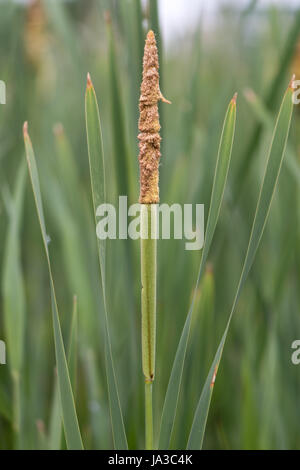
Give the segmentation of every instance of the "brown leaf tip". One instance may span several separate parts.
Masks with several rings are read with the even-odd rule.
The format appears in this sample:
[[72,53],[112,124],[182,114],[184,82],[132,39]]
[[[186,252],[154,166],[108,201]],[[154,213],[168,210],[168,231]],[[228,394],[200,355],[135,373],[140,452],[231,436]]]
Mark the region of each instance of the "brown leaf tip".
[[232,103],[236,104],[236,100],[237,100],[238,93],[236,92],[233,97],[231,101],[232,101]]
[[87,89],[91,89],[93,86],[90,74],[88,71],[87,76]]
[[23,133],[24,137],[28,137],[28,123],[26,120],[23,125]]
[[210,387],[213,388],[215,383],[216,378],[217,374],[218,366],[218,363],[215,367],[213,375],[211,382]]
[[289,88],[294,89],[294,86],[295,74],[293,74],[290,81],[288,89]]

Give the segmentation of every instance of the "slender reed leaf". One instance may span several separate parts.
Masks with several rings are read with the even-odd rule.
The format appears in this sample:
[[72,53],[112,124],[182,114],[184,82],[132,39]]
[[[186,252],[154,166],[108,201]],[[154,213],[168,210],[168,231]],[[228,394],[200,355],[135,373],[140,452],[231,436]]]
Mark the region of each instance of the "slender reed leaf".
[[56,370],[54,372],[54,380],[53,395],[52,399],[50,419],[48,441],[48,446],[49,450],[61,450],[62,434],[62,425],[61,406],[59,392],[59,387]]
[[15,195],[8,205],[9,213],[9,221],[6,242],[3,275],[3,284],[4,316],[7,346],[9,359],[9,363],[12,373],[20,373],[23,360],[24,329],[25,313],[25,298],[20,261],[20,253],[19,238],[25,183],[25,167],[22,163],[18,172]]
[[[244,92],[245,97],[256,117],[266,129],[271,130],[274,126],[274,121],[273,117],[259,97],[250,89],[246,89]],[[291,147],[287,142],[286,153],[286,157],[283,162],[287,167],[291,174],[295,179],[300,186],[300,166],[298,162]]]
[[[278,95],[280,91],[280,88],[286,76],[289,66],[294,55],[295,49],[300,33],[300,9],[298,9],[294,16],[294,20],[287,37],[286,41],[278,66],[271,84],[268,84],[268,91],[266,95],[265,101],[267,109],[273,112],[278,100]],[[263,129],[261,122],[258,122],[255,126],[251,135],[249,143],[246,148],[245,153],[243,157],[238,176],[235,191],[236,195],[240,194],[240,191],[243,186],[244,181],[248,172],[249,166],[253,160],[251,157],[255,151],[260,141],[261,134]]]
[[74,395],[76,397],[77,373],[77,361],[78,355],[77,351],[78,335],[78,322],[77,301],[77,297],[78,296],[74,295],[73,300],[73,306],[71,324],[67,355],[68,363],[70,378]]
[[48,267],[50,280],[51,298],[55,348],[61,404],[64,429],[68,448],[74,450],[81,450],[83,448],[71,385],[66,358],[57,305],[51,266],[48,245],[48,236],[46,230],[38,173],[34,154],[30,138],[27,131],[27,122],[24,125],[24,138],[26,154],[30,177],[41,231]]
[[18,171],[15,193],[8,206],[9,223],[5,247],[5,254],[3,274],[4,323],[5,327],[10,370],[13,384],[13,422],[16,435],[16,447],[21,448],[23,441],[21,391],[21,381],[24,351],[25,323],[26,308],[25,307],[25,291],[20,258],[20,228],[23,209],[26,169],[25,162],[22,161]]
[[[96,223],[96,211],[99,205],[105,202],[105,167],[101,128],[99,111],[95,91],[89,75],[88,76],[85,100],[87,139],[93,202]],[[105,240],[101,240],[97,238],[99,259],[102,283],[104,309],[105,315],[105,348],[106,368],[111,419],[113,436],[115,448],[120,449],[127,449],[127,442],[122,414],[113,362],[110,336],[109,331],[106,297],[105,256]]]
[[109,46],[109,75],[111,95],[111,114],[113,134],[113,146],[115,162],[115,168],[118,185],[118,193],[122,195],[127,195],[130,200],[132,183],[131,183],[132,167],[132,163],[129,154],[127,145],[126,130],[124,115],[124,110],[120,86],[120,68],[117,60],[115,40],[110,16],[108,12],[106,16],[107,22],[107,28],[106,28]]
[[209,372],[198,403],[186,449],[201,449],[213,390],[217,372],[222,355],[223,350],[229,328],[234,311],[251,267],[263,233],[278,180],[282,163],[291,121],[292,111],[293,107],[292,98],[293,89],[289,86],[284,96],[280,109],[275,127],[268,157],[264,176],[259,196],[244,264],[238,285],[228,322]]
[[185,322],[177,350],[170,377],[165,399],[161,421],[159,444],[159,449],[167,449],[169,446],[175,419],[178,400],[182,376],[193,310],[197,288],[200,280],[202,276],[217,222],[224,193],[229,167],[234,136],[236,115],[236,96],[234,96],[228,107],[224,122],[219,148],[212,192],[204,245],[194,294],[191,306]]
[[[57,378],[57,374],[55,374],[53,397],[50,420],[48,443],[48,448],[51,450],[57,450],[61,449],[62,439],[62,424],[61,407],[59,395],[59,388]],[[74,295],[73,300],[72,319],[71,317],[68,345],[67,359],[71,383],[74,395],[76,397],[77,361],[77,353],[78,331],[77,306],[77,296]]]

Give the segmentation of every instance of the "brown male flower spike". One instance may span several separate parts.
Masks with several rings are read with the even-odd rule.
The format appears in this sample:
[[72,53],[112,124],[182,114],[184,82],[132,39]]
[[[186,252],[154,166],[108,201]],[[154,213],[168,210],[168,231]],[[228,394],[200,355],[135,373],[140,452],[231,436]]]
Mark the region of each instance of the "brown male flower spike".
[[141,93],[139,103],[140,114],[139,125],[140,132],[138,136],[139,141],[140,185],[140,195],[139,202],[142,204],[155,204],[159,202],[159,189],[158,185],[159,179],[159,174],[158,170],[160,155],[160,144],[161,138],[159,133],[160,129],[158,106],[158,101],[161,100],[167,103],[171,103],[162,96],[159,85],[159,71],[158,54],[154,32],[150,30],[147,35],[144,52],[143,65],[143,77],[141,87]]

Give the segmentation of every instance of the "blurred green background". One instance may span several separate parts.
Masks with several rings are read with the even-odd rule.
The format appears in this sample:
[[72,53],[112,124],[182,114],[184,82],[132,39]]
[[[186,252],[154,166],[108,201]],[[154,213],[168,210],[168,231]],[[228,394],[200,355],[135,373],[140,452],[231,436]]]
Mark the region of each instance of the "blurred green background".
[[[108,201],[116,204],[119,193],[128,195],[130,203],[138,201],[138,104],[145,34],[150,27],[156,34],[160,55],[162,92],[173,104],[161,106],[162,154],[160,170],[161,203],[204,203],[207,215],[219,140],[226,108],[236,90],[238,94],[236,134],[228,184],[206,274],[199,288],[176,422],[172,438],[172,448],[184,448],[200,392],[227,321],[245,254],[272,129],[281,98],[293,72],[300,78],[300,4],[287,2],[215,2],[215,9],[207,15],[206,6],[212,2],[204,1],[197,21],[186,18],[182,28],[161,29],[160,6],[156,0],[92,0],[15,2],[2,0],[0,4],[0,79],[6,82],[6,105],[0,105],[0,270],[1,287],[0,308],[0,339],[7,342],[7,365],[0,365],[0,449],[22,448],[33,449],[49,447],[57,402],[54,349],[48,274],[32,193],[25,163],[22,126],[27,119],[40,175],[54,276],[66,349],[69,342],[74,294],[78,305],[76,404],[85,447],[103,449],[112,447],[104,364],[104,319],[91,200],[84,114],[84,97],[87,71],[91,74],[99,102],[106,160]],[[299,234],[300,198],[299,136],[300,114],[295,108],[287,154],[265,233],[254,265],[236,311],[216,383],[204,445],[208,449],[300,449],[300,368],[291,363],[291,343],[300,337],[299,295],[300,255]],[[108,295],[113,353],[128,442],[131,449],[143,447],[144,395],[140,345],[140,273],[138,241],[115,241],[108,245]],[[155,427],[156,434],[173,359],[195,285],[201,252],[184,250],[184,240],[161,240],[158,245],[158,317],[157,372],[154,389]],[[18,375],[12,365],[17,349],[22,359],[17,365]],[[21,416],[17,433],[14,415]],[[189,2],[182,0],[182,8],[189,9]],[[169,11],[176,7],[169,1]]]

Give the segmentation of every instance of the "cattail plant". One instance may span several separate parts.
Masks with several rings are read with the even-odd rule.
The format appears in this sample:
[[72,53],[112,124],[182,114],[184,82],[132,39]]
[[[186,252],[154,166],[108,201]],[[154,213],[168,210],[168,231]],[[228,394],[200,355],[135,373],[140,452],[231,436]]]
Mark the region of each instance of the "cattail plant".
[[145,379],[145,415],[146,449],[153,449],[153,424],[152,401],[152,384],[154,379],[155,367],[156,319],[156,254],[157,248],[156,244],[157,232],[157,205],[159,201],[159,174],[160,146],[161,138],[159,133],[160,129],[158,106],[158,100],[171,103],[162,96],[159,85],[159,68],[157,47],[154,33],[151,29],[147,35],[144,52],[143,65],[143,75],[139,105],[140,112],[139,125],[139,143],[140,183],[141,225],[141,270],[142,292],[141,296],[142,308],[142,362]]
[[[13,427],[16,447],[57,449],[63,447],[62,428],[67,449],[112,448],[119,450],[141,448],[140,415],[136,384],[130,386],[130,373],[136,374],[134,354],[130,352],[127,359],[121,346],[129,344],[126,330],[123,332],[119,323],[116,328],[113,321],[122,318],[132,318],[134,309],[126,308],[123,295],[119,295],[119,284],[123,283],[125,295],[129,296],[126,283],[133,284],[134,278],[128,274],[128,263],[135,263],[135,258],[126,257],[126,264],[110,257],[110,247],[105,238],[97,238],[99,270],[91,270],[91,275],[83,261],[86,253],[88,262],[95,258],[95,246],[89,241],[96,236],[97,208],[107,201],[107,180],[114,188],[104,144],[110,132],[119,148],[128,148],[128,156],[135,147],[135,132],[128,143],[124,128],[124,145],[120,146],[120,129],[125,125],[120,121],[121,101],[115,79],[120,74],[116,63],[114,36],[110,36],[110,94],[104,80],[100,80],[101,101],[110,96],[115,118],[111,122],[105,112],[105,102],[99,108],[96,91],[88,73],[85,94],[87,153],[89,164],[94,223],[81,224],[90,220],[89,205],[79,204],[85,200],[79,191],[82,167],[75,163],[62,141],[62,127],[55,128],[60,162],[48,164],[43,151],[49,152],[41,137],[37,144],[39,159],[37,163],[26,123],[23,127],[24,143],[32,188],[49,277],[49,292],[41,284],[29,297],[37,295],[46,302],[49,293],[51,302],[56,369],[58,371],[53,383],[53,402],[49,411],[42,406],[44,402],[35,404],[33,398],[26,402],[23,384],[26,386],[29,377],[24,376],[30,363],[33,372],[29,378],[39,378],[39,371],[45,366],[36,362],[33,355],[38,349],[35,347],[26,348],[26,357],[23,354],[24,344],[34,342],[39,335],[31,333],[31,320],[42,317],[43,326],[45,322],[41,314],[40,301],[37,304],[36,316],[26,315],[27,277],[22,278],[21,224],[22,204],[26,180],[22,164],[18,173],[14,195],[4,190],[5,207],[9,215],[1,293],[4,301],[4,323],[13,390],[10,398],[0,382],[0,420],[5,417],[5,427],[0,421],[0,448],[11,442],[10,429],[7,440],[2,429]],[[202,449],[213,392],[218,381],[217,372],[222,368],[222,356],[232,320],[260,244],[278,183],[291,122],[293,103],[293,78],[284,94],[275,124],[273,113],[277,99],[272,106],[265,106],[265,100],[259,102],[253,92],[246,96],[257,120],[255,127],[267,131],[275,129],[265,158],[265,173],[260,173],[260,165],[255,174],[251,172],[255,188],[259,178],[260,191],[249,191],[249,204],[235,198],[238,186],[229,187],[229,197],[223,198],[227,187],[236,123],[237,95],[235,93],[227,106],[222,132],[218,126],[219,112],[212,119],[211,130],[196,126],[196,120],[191,124],[191,134],[186,134],[187,123],[179,139],[171,139],[175,148],[180,148],[172,161],[178,165],[173,177],[167,174],[175,198],[192,183],[208,194],[204,246],[189,264],[189,273],[197,261],[197,272],[192,285],[179,268],[175,279],[180,279],[176,299],[183,298],[176,309],[164,309],[167,320],[172,315],[172,325],[177,335],[170,334],[169,321],[164,322],[166,331],[162,331],[163,338],[168,335],[168,341],[164,341],[164,350],[160,353],[164,357],[164,380],[156,385],[163,400],[162,409],[155,410],[160,423],[155,443],[153,437],[152,385],[155,377],[157,240],[158,237],[159,165],[161,143],[158,101],[168,102],[161,93],[159,84],[159,63],[154,31],[148,31],[143,60],[139,126],[140,200],[141,211],[142,367],[145,380],[145,430],[146,430],[146,449]],[[62,238],[63,267],[70,278],[70,286],[78,286],[78,328],[76,302],[73,314],[69,317],[64,313],[64,328],[61,327],[60,311],[65,311],[68,305],[68,295],[65,302],[58,306],[53,273],[60,274],[57,269],[52,269],[52,252],[57,250],[58,243],[50,243],[52,232],[57,228]],[[249,353],[232,373],[228,365],[223,374],[231,388],[226,372],[236,375],[236,370],[242,365],[247,374],[241,383],[250,398],[244,406],[248,419],[241,420],[248,434],[248,425],[255,430],[251,418],[259,410],[251,397],[269,390],[267,386],[270,382],[275,391],[276,385],[272,368],[264,367],[264,385],[249,379],[255,378]],[[260,284],[264,277],[253,271],[248,317],[238,323],[250,350],[253,351],[253,342],[247,327],[253,313],[250,305],[265,307],[264,290]],[[142,15],[137,2],[127,2],[123,11],[126,25],[134,25],[134,17],[142,30]],[[273,263],[266,263],[267,256],[262,256],[257,269],[263,267],[263,275],[270,275],[270,286],[274,286],[274,294],[284,276],[279,269],[272,278]],[[270,89],[270,97],[278,97],[280,78],[287,72],[289,54],[283,59]],[[202,90],[207,93],[212,83],[206,83],[206,75],[198,72],[198,63],[192,78],[191,90]],[[59,19],[57,27],[61,33],[64,16],[57,13],[63,11],[63,2],[44,2],[53,15],[53,24]],[[164,276],[166,303],[175,302],[174,286],[171,276]],[[293,147],[287,146],[287,162],[290,173],[299,181],[297,162],[293,162]],[[186,148],[184,154],[190,158],[182,159],[182,144],[193,133],[201,137],[201,147],[194,135],[195,158],[191,147]],[[134,58],[134,48],[128,47],[132,61],[140,64],[143,42],[134,41],[142,34],[130,37],[130,46],[138,42],[139,54]],[[220,235],[215,242],[218,249],[210,261],[210,253],[223,205],[226,205],[220,229]],[[260,418],[262,423],[270,421],[270,412],[276,412],[278,401],[270,401]],[[166,243],[165,262],[160,265],[169,272],[172,262],[173,247]],[[278,225],[270,225],[269,241],[271,246],[282,248],[282,240],[273,237]],[[256,159],[243,162],[239,147],[236,150],[241,161],[241,178],[237,185],[243,185],[248,163]],[[158,34],[155,0],[151,0],[150,23]],[[130,67],[131,87],[135,90],[138,78],[137,67]],[[282,211],[283,227],[294,221],[292,211]],[[52,211],[53,223],[47,223],[48,216],[43,207],[41,188],[45,191],[46,208]],[[300,11],[288,41],[294,43],[300,22]],[[37,433],[25,427],[31,416],[37,416]],[[276,295],[276,304],[268,294],[268,308],[278,307],[285,300]],[[40,383],[32,383],[39,400],[45,388],[40,389]],[[63,100],[67,100],[67,87],[56,87]],[[102,340],[94,327],[101,314]],[[287,190],[277,209],[294,194]],[[76,382],[76,354],[82,365]],[[118,284],[113,276],[112,282],[107,268],[118,273]],[[248,120],[243,129],[241,118],[239,121],[240,136],[249,126]],[[98,294],[92,295],[95,286],[99,288],[102,303],[98,302]],[[136,179],[129,164],[128,182]],[[36,264],[35,246],[32,257],[27,257],[34,267]],[[40,409],[43,416],[49,416],[48,423],[35,414]],[[202,288],[202,307],[198,301],[200,282]],[[216,397],[221,411],[223,392]],[[116,152],[116,159],[124,158],[124,151]],[[74,114],[79,126],[70,128],[80,130],[81,120]],[[200,194],[193,196],[193,202],[201,202]],[[265,443],[265,432],[262,440],[256,439],[260,447]],[[121,169],[116,187],[119,187],[123,175]],[[257,202],[253,214],[250,211],[251,202]],[[167,353],[176,345],[174,358]],[[252,229],[248,225],[248,215],[252,214]],[[56,282],[67,282],[62,273]],[[243,247],[243,241],[249,231],[248,244]],[[294,252],[293,242],[288,253],[291,258]],[[101,120],[105,120],[104,133],[102,138]],[[180,64],[187,62],[173,62],[179,72]],[[81,226],[84,234],[91,235],[80,239]],[[223,305],[231,306],[226,316]],[[134,189],[127,191],[130,185],[124,185],[127,192],[134,194]],[[214,149],[213,141],[219,142],[218,150]],[[73,36],[65,43],[74,45]],[[105,72],[104,62],[100,64],[101,73]],[[81,132],[74,132],[74,138],[80,138]],[[40,185],[39,168],[44,175]],[[192,295],[181,295],[191,288]],[[271,364],[258,356],[260,363]],[[283,260],[281,267],[286,270],[286,259]],[[208,264],[213,263],[213,277]],[[179,260],[186,260],[183,251]],[[178,184],[177,171],[180,172],[180,184]],[[276,346],[278,338],[271,336]],[[269,354],[267,345],[266,352],[272,360],[273,354]],[[246,447],[251,447],[248,440],[244,442]],[[204,112],[205,100],[200,102]],[[104,393],[104,381],[107,387],[107,394]],[[200,46],[195,41],[195,52]],[[240,67],[236,67],[237,80]],[[213,157],[214,150],[217,152],[216,160]],[[189,351],[191,341],[196,341]],[[260,144],[258,137],[253,144]],[[246,296],[240,310],[248,299]],[[171,343],[179,338],[177,345]],[[296,296],[293,305],[298,305]],[[65,338],[70,338],[66,347]],[[258,325],[254,332],[260,332]],[[125,407],[124,421],[122,407]],[[100,406],[88,406],[96,403]],[[297,431],[297,419],[294,425]],[[165,373],[169,369],[169,377]]]

